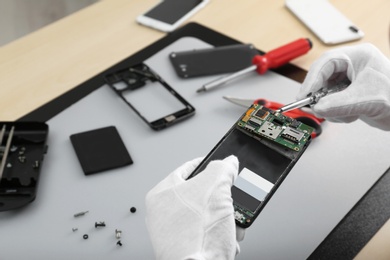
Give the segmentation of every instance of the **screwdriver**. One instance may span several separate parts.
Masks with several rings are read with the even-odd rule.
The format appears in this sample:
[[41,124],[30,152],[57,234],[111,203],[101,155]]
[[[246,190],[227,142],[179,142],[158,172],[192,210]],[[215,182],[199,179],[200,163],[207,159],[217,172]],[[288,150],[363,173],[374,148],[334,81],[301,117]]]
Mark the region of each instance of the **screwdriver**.
[[287,63],[293,59],[305,54],[312,48],[312,44],[310,40],[306,38],[301,38],[270,51],[263,55],[256,55],[252,60],[252,65],[249,67],[232,74],[207,83],[197,90],[198,93],[206,91],[222,85],[228,82],[249,72],[256,71],[260,74],[264,74],[268,69],[273,69],[281,66]]
[[351,82],[347,79],[345,79],[335,86],[331,88],[323,88],[318,91],[313,93],[309,93],[307,97],[303,99],[293,102],[282,107],[276,110],[275,112],[280,113],[289,111],[297,108],[301,108],[308,105],[313,105],[315,104],[323,97],[330,94],[341,91],[348,87]]

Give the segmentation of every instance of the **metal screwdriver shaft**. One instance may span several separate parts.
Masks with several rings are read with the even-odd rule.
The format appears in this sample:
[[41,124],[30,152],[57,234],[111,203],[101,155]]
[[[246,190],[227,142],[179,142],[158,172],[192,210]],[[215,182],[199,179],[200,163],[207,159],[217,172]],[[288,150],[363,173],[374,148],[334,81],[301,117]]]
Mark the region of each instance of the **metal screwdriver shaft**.
[[198,93],[206,91],[222,85],[229,82],[230,81],[248,73],[256,70],[257,68],[257,66],[256,65],[252,65],[252,66],[229,75],[225,77],[219,78],[218,79],[205,84],[201,88],[197,90]]
[[307,105],[315,104],[318,101],[314,101],[316,100],[316,97],[314,96],[312,96],[295,102],[289,103],[291,104],[286,105],[281,108],[275,111],[280,113],[289,111],[297,108],[301,108]]
[[301,108],[307,105],[312,105],[316,104],[319,100],[320,99],[325,96],[334,93],[339,92],[347,88],[351,83],[351,82],[348,78],[344,78],[346,79],[342,80],[330,88],[323,88],[318,91],[314,93],[310,93],[310,94],[311,95],[306,98],[293,102],[284,106],[277,110],[275,111],[280,113],[289,111],[297,108]]

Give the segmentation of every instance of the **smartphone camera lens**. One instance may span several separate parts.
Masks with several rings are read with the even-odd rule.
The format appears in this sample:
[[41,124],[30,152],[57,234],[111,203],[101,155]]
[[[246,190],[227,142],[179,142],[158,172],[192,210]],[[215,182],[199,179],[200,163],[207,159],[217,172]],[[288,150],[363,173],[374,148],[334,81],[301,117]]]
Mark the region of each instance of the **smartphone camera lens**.
[[350,30],[355,33],[358,33],[359,31],[359,29],[357,27],[353,26],[349,26],[349,30]]

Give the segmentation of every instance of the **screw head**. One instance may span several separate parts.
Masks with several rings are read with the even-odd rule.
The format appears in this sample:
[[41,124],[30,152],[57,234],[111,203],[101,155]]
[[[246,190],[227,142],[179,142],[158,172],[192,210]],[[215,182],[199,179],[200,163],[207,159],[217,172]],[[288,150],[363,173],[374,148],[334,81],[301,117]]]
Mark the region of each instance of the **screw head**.
[[117,230],[116,228],[115,232],[116,238],[119,239],[121,238],[121,234],[123,232],[121,230]]
[[105,227],[105,225],[106,227],[105,222],[95,222],[95,228],[100,227]]

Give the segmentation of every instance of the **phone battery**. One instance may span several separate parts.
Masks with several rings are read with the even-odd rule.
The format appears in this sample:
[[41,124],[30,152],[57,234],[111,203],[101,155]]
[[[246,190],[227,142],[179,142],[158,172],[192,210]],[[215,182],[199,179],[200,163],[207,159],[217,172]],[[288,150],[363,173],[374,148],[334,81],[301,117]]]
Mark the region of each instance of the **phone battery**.
[[172,52],[169,56],[172,64],[178,76],[182,78],[189,78],[193,77],[214,75],[219,74],[236,72],[252,65],[252,58],[259,53],[253,45],[249,44],[236,44],[224,46],[201,49],[196,49],[188,51],[176,52]]

